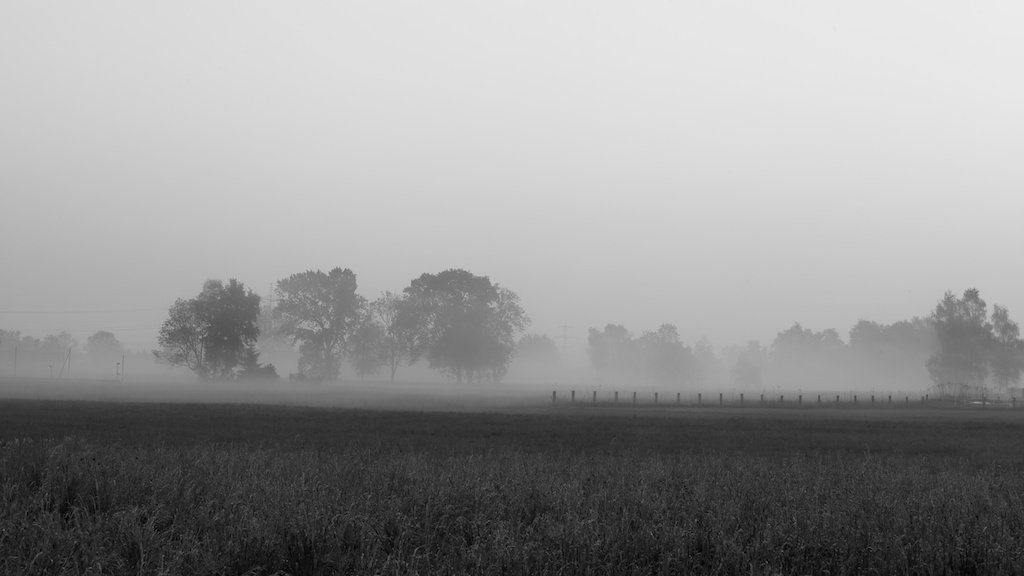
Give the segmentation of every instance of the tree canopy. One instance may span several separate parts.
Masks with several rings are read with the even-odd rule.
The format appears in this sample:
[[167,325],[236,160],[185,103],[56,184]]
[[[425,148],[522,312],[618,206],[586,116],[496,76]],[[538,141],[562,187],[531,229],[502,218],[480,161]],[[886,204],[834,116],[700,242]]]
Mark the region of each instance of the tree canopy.
[[437,274],[424,274],[412,281],[405,291],[410,303],[410,312],[415,318],[416,334],[411,352],[413,360],[425,356],[432,368],[452,376],[458,381],[478,382],[486,378],[494,382],[500,381],[507,371],[508,364],[515,350],[516,337],[530,322],[514,292],[492,283],[487,276],[478,276],[462,269],[450,269]]
[[163,323],[158,336],[159,349],[153,352],[158,361],[171,365],[183,366],[194,372],[201,378],[227,378],[235,375],[235,369],[243,363],[249,348],[253,347],[259,336],[258,320],[260,297],[250,290],[246,290],[241,282],[231,278],[227,285],[218,280],[208,280],[198,296],[188,300],[178,299],[169,310],[169,318]]
[[360,313],[365,304],[364,299],[356,293],[357,287],[356,275],[350,270],[337,267],[326,273],[319,270],[299,273],[277,282],[278,303],[274,312],[281,318],[281,332],[289,336],[294,344],[298,342],[300,352],[299,371],[310,379],[337,379],[348,339],[355,331],[360,320]]

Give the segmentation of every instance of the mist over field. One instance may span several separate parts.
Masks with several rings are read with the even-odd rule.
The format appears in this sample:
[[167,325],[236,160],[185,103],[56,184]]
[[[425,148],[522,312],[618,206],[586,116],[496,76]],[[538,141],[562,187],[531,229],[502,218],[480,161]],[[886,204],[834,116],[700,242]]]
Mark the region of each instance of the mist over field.
[[[116,2],[90,7],[34,2],[0,8],[0,182],[5,250],[0,278],[0,378],[76,379],[173,383],[275,372],[285,389],[299,378],[371,382],[450,383],[679,391],[922,390],[952,386],[1005,392],[1016,387],[1014,317],[1024,310],[1024,270],[1019,265],[1024,148],[1022,7],[1011,4],[908,3],[886,7],[653,4],[642,9],[602,2],[580,5],[314,5],[292,8],[262,2],[167,8]],[[387,294],[428,299],[412,282],[448,270],[488,279],[494,291],[479,297],[491,311],[467,324],[418,311],[420,331],[408,353],[379,367],[377,343],[398,336],[365,308]],[[259,318],[237,336],[234,352],[212,363],[175,356],[160,339],[178,301],[202,300],[209,280],[239,284]],[[355,298],[343,316],[342,340],[316,343],[279,304],[297,289],[280,283],[300,274],[349,269]],[[985,319],[970,321],[986,344],[956,343],[930,327],[947,290],[959,296],[974,287],[984,301]],[[499,312],[511,293],[523,317],[511,322]],[[970,348],[966,364],[928,362]],[[461,340],[444,350],[443,332],[458,329]],[[995,325],[996,304],[1008,311],[1002,332]],[[290,321],[289,336],[274,332]]]

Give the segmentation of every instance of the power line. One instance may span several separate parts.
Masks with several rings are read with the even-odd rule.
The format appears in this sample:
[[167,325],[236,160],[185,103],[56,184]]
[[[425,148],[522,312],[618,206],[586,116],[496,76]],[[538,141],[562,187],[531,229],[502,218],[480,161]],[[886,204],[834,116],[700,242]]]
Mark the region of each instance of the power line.
[[39,311],[26,311],[0,310],[0,314],[54,314],[98,314],[121,313],[147,312],[156,311],[166,311],[168,308],[144,308],[142,309],[129,309],[107,310],[89,310]]

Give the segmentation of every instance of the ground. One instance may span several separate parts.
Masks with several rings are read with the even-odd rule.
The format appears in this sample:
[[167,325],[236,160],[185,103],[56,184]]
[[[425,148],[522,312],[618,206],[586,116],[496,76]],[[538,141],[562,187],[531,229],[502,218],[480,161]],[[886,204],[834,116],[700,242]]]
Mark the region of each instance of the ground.
[[805,409],[521,404],[490,412],[415,412],[263,405],[2,400],[0,404],[0,572],[5,573],[395,573],[840,573],[891,572],[1018,573],[1024,571],[1024,553],[1017,544],[1024,538],[1024,409]]

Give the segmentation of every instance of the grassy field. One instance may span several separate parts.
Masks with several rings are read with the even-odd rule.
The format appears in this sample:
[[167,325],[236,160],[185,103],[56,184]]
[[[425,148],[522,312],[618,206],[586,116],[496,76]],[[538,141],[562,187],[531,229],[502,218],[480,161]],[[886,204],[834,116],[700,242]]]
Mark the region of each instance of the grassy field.
[[1007,411],[879,410],[814,411],[702,409],[557,409],[502,414],[387,412],[271,406],[0,401],[0,573],[231,574],[388,574],[505,573],[686,574],[1024,573],[1024,413]]

